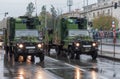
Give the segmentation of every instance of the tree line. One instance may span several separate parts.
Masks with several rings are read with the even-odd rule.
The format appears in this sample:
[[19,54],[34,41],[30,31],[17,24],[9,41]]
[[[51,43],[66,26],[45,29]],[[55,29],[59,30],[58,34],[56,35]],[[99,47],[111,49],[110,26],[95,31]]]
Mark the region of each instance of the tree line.
[[[41,9],[41,11],[38,16],[40,21],[41,21],[40,29],[41,28],[45,27],[48,28],[54,28],[56,24],[56,19],[57,21],[58,17],[62,15],[62,11],[58,10],[57,11],[53,5],[51,5],[50,12],[46,10],[46,6],[44,4]],[[118,23],[119,23],[118,19],[110,15],[105,16],[107,15],[101,15],[97,17],[92,20],[92,27],[93,29],[104,30],[112,30],[113,29],[112,27],[112,23],[114,20],[115,24],[115,25],[118,29]],[[32,16],[33,12],[35,12],[35,8],[34,3],[30,2],[27,7],[26,10],[26,14],[24,15],[31,16]]]

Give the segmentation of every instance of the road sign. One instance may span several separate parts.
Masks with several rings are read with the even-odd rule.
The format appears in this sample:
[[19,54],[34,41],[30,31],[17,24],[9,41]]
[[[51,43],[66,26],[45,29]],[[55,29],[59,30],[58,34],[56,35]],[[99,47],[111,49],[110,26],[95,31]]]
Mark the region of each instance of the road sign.
[[112,25],[116,24],[114,23],[116,22],[112,21]]
[[116,25],[112,24],[112,27],[115,28],[115,26]]
[[116,41],[116,28],[115,23],[116,22],[112,21],[112,25],[113,31],[113,42],[115,45]]

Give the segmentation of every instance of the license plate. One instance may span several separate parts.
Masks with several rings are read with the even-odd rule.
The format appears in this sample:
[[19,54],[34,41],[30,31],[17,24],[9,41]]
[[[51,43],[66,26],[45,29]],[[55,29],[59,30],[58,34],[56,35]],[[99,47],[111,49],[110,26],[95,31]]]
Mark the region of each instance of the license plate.
[[90,50],[90,48],[85,48],[85,52],[89,52]]
[[89,52],[91,50],[85,49],[85,52]]

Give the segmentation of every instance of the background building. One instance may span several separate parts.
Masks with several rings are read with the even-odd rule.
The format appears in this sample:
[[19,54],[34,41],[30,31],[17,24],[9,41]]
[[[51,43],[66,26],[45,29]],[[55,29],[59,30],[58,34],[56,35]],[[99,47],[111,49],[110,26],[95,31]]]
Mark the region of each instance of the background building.
[[[100,15],[110,15],[116,18],[117,19],[119,20],[117,21],[120,21],[120,12],[119,14],[120,10],[120,0],[98,0],[97,3],[89,5],[83,7],[84,10],[80,13],[81,15],[79,16],[84,17],[85,17],[89,20],[87,21],[92,21],[94,18],[99,16]],[[120,22],[119,22],[118,26],[120,29]],[[115,6],[116,3],[116,8]]]

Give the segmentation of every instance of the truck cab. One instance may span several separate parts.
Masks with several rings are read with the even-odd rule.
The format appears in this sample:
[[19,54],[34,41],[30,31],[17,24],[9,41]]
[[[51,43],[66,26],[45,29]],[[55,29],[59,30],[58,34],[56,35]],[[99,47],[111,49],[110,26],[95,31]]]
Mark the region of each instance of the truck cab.
[[[56,26],[53,30],[53,33],[51,33],[52,39],[53,37],[51,45],[48,46],[49,49],[53,47],[54,47],[56,51],[58,56],[64,53],[64,52],[67,53],[66,55],[70,56],[71,60],[72,59],[74,58],[79,59],[79,56],[82,54],[91,55],[92,57],[92,59],[96,59],[97,58],[98,44],[96,41],[92,40],[91,34],[90,33],[87,29],[87,20],[86,18],[74,17],[63,17],[59,19],[57,23],[59,24],[57,25]],[[50,37],[50,32],[49,35]]]
[[36,56],[40,58],[40,61],[43,61],[44,59],[44,45],[43,40],[42,42],[39,38],[39,34],[38,30],[30,30],[26,29],[28,30],[16,30],[15,33],[15,39],[13,45],[15,46],[13,48],[15,61],[18,61],[18,57],[21,56],[23,56],[26,61],[26,57],[29,55],[33,58],[30,60],[34,61],[34,56]]
[[[74,56],[76,59],[79,59],[79,56],[82,54],[90,55],[91,56],[93,60],[97,60],[96,59],[98,55],[97,51],[98,53],[98,45],[97,41],[94,41],[94,40],[90,35],[88,30],[79,30],[75,31],[74,29],[74,32],[70,32],[75,35],[71,35],[75,37],[69,42],[69,47],[68,48],[69,52],[68,52],[70,56],[71,60],[72,58],[73,60]],[[75,55],[76,53],[76,58],[75,56]]]
[[[7,22],[6,26],[7,25],[5,29],[4,27],[4,38],[5,38],[4,40],[5,46],[9,48],[9,51],[7,51],[11,54],[12,53],[14,57],[15,62],[16,61],[19,61],[20,57],[24,57],[23,58],[25,62],[27,58],[29,56],[31,56],[31,61],[35,62],[34,61],[34,57],[36,56],[37,58],[38,56],[41,62],[44,61],[44,45],[43,40],[42,42],[39,38],[39,28],[38,30],[39,25],[39,21],[38,17],[31,17],[25,16],[21,16],[17,18],[15,18],[11,17],[7,18]],[[5,49],[6,51],[8,50],[6,49]]]

